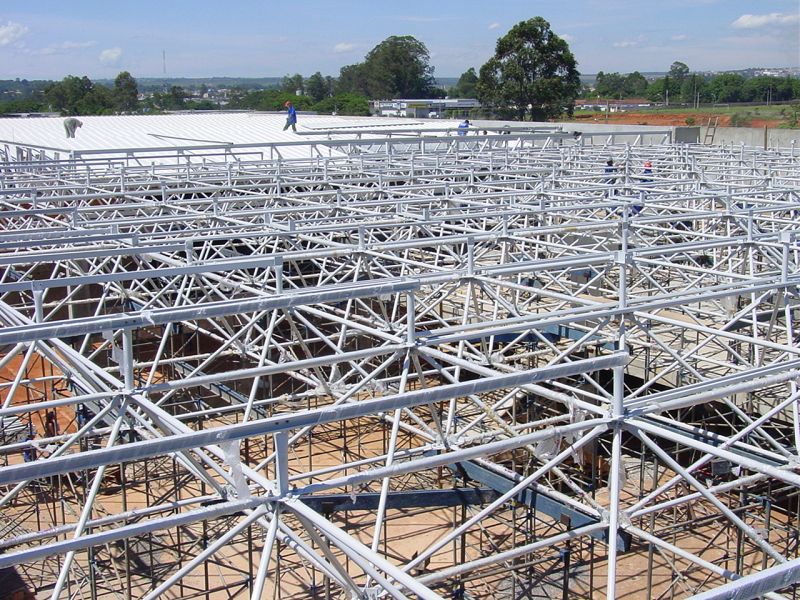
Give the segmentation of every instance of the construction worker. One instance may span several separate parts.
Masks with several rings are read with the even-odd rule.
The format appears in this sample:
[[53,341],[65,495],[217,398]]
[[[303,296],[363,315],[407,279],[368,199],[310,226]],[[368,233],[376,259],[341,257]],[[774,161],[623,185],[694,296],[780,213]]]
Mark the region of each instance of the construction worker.
[[[652,174],[652,162],[650,161],[646,161],[643,166],[643,175],[644,175],[648,176]],[[649,182],[653,180],[649,178],[648,178],[643,178],[642,181],[645,182]]]
[[23,449],[23,458],[24,462],[32,462],[37,460],[38,456],[37,449],[32,441],[35,437],[33,433],[29,433],[26,439],[29,443],[29,445]]
[[70,117],[65,119],[63,123],[66,133],[67,138],[75,138],[75,133],[77,128],[81,127],[83,123],[75,117]]
[[[612,175],[603,181],[608,184],[614,184],[618,178],[614,176],[616,169],[613,159],[608,159],[604,168],[604,174]],[[616,194],[616,190],[612,188],[608,192],[609,196]]]
[[285,131],[291,126],[292,130],[296,133],[296,128],[297,118],[296,111],[291,101],[287,101],[284,105],[287,109],[287,114],[286,123],[283,129]]
[[467,133],[467,131],[470,126],[471,125],[469,120],[466,118],[463,122],[458,125],[458,135],[461,136],[465,136]]

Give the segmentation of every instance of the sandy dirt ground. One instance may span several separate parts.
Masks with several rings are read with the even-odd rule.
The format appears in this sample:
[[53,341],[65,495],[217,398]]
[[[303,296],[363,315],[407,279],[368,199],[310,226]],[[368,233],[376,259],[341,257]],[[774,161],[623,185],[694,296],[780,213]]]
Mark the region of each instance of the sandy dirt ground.
[[[584,114],[576,113],[573,118],[576,122],[584,122],[618,124],[650,125],[659,126],[685,126],[690,123],[697,126],[705,126],[708,122],[710,116],[706,113],[698,113],[690,112],[669,114],[650,112],[614,112],[607,115]],[[757,117],[749,118],[750,127],[762,127],[766,126],[772,128],[778,127],[783,121],[774,119],[761,119]],[[723,127],[731,126],[731,115],[720,115],[718,126]]]

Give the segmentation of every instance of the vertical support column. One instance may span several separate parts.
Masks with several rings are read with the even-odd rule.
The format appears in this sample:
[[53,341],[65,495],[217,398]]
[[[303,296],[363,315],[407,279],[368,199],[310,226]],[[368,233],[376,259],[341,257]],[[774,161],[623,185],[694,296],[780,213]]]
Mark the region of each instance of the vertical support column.
[[283,265],[282,261],[274,266],[275,274],[275,284],[276,294],[281,295],[283,292]]
[[475,241],[473,237],[467,237],[467,275],[471,277],[474,276],[474,249]]
[[412,346],[416,344],[415,336],[415,298],[413,292],[407,292],[407,344]]
[[125,387],[125,392],[130,393],[134,388],[134,374],[133,339],[132,330],[128,329],[122,330],[123,344],[123,360],[120,366],[122,371]]
[[[622,467],[621,450],[622,427],[624,416],[624,382],[625,366],[613,368],[613,394],[611,404],[610,417],[613,424],[613,433],[611,467],[609,475],[609,491],[610,501],[609,505],[608,556],[608,569],[607,600],[616,600],[616,574],[617,544],[619,525],[619,496],[621,489],[621,471]],[[627,305],[627,265],[629,258],[626,252],[618,252],[616,261],[619,266],[619,308],[624,309]],[[626,350],[626,344],[625,315],[620,315],[618,349],[622,351]]]
[[[788,283],[790,247],[794,240],[793,232],[780,232],[780,239],[782,246],[781,282],[784,286]],[[784,305],[784,313],[786,324],[786,343],[790,346],[794,344],[795,334],[795,329],[793,321],[793,313],[789,296],[789,291],[787,287],[783,287],[782,293],[782,297]],[[796,451],[800,450],[800,398],[793,402],[792,407],[793,423],[795,446]],[[798,385],[796,380],[790,381],[790,394],[796,397],[798,390]]]
[[276,493],[280,498],[288,494],[289,490],[288,459],[288,433],[284,431],[273,434],[276,457]]
[[42,323],[44,319],[43,312],[43,297],[44,291],[40,289],[33,290],[33,292],[35,307],[35,319],[36,323]]

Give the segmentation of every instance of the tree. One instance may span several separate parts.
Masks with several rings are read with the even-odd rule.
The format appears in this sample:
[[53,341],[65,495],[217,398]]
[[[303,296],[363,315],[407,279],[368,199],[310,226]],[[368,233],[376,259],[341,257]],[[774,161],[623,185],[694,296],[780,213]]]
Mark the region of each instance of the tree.
[[93,84],[87,76],[79,77],[70,75],[65,77],[62,81],[53,84],[47,88],[45,94],[52,107],[63,115],[79,115],[78,104],[83,97],[91,91]]
[[317,71],[306,80],[306,93],[315,102],[319,102],[330,95],[331,91],[328,81]]
[[575,59],[566,42],[551,31],[549,23],[540,16],[517,24],[504,36],[497,40],[495,55],[481,67],[477,86],[478,98],[486,108],[504,114],[514,114],[521,120],[529,113],[532,120],[544,120],[557,117],[564,112],[572,114],[575,100],[580,90],[580,82]]
[[669,72],[670,77],[678,83],[678,88],[683,81],[687,74],[688,76],[690,69],[684,62],[676,61],[671,64]]
[[472,66],[460,76],[456,85],[452,91],[453,95],[460,98],[473,98],[477,95],[476,87],[478,80],[478,76],[474,68]]
[[296,74],[292,76],[288,75],[283,77],[281,84],[281,90],[286,93],[296,94],[299,90],[302,96],[304,85],[304,80],[301,74]]
[[187,95],[188,95],[183,87],[174,85],[170,87],[168,97],[169,108],[174,110],[184,108]]
[[349,93],[373,98],[426,98],[441,94],[434,84],[433,68],[429,63],[430,54],[424,44],[411,36],[391,36],[372,49],[366,56],[364,62],[341,67],[339,79],[333,89],[336,94]]
[[618,98],[625,95],[625,77],[618,73],[606,73],[599,71],[596,77],[595,90],[598,96],[605,98]]
[[426,98],[434,87],[433,68],[429,63],[430,55],[425,45],[412,36],[390,36],[370,51],[365,57],[364,68],[369,96],[373,98]]
[[114,110],[114,97],[112,91],[107,87],[100,85],[95,85],[77,104],[77,114],[82,115],[90,115],[113,114]]
[[114,101],[111,91],[107,88],[102,86],[95,86],[88,77],[67,76],[62,81],[50,85],[45,92],[45,97],[52,107],[57,110],[63,115],[80,115],[107,114],[113,111]]
[[662,102],[667,105],[679,101],[681,88],[677,80],[668,75],[664,76],[666,77],[655,80],[648,86],[646,95],[652,102]]
[[136,81],[127,70],[119,73],[115,79],[113,93],[115,109],[119,112],[132,112],[137,109],[138,101],[138,89]]
[[699,98],[704,96],[705,81],[703,77],[693,72],[691,75],[684,78],[680,88],[680,101],[687,104],[694,104]]
[[711,97],[714,102],[737,102],[741,100],[743,84],[745,80],[741,75],[734,73],[723,73],[714,77],[708,84],[708,91]]
[[334,87],[334,93],[339,94],[350,93],[369,97],[369,91],[367,71],[363,62],[345,66],[340,69],[340,75]]
[[628,96],[635,96],[639,97],[645,95],[648,85],[648,81],[640,72],[634,71],[625,77],[624,85],[625,95]]
[[369,101],[366,97],[348,93],[326,97],[312,107],[315,112],[322,113],[357,116],[367,116],[370,114],[369,109]]

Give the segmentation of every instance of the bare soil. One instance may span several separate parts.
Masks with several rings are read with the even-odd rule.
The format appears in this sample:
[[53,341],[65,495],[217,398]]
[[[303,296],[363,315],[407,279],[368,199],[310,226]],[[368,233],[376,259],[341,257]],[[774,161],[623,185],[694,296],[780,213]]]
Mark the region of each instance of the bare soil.
[[[601,115],[593,114],[575,114],[573,118],[577,121],[616,124],[651,125],[660,126],[685,126],[690,123],[697,126],[706,125],[709,120],[709,113],[697,113],[692,111],[679,113],[629,112],[616,112]],[[780,119],[767,119],[755,117],[749,117],[750,127],[765,127],[774,128],[786,122]],[[719,115],[719,127],[731,127],[731,115]]]

